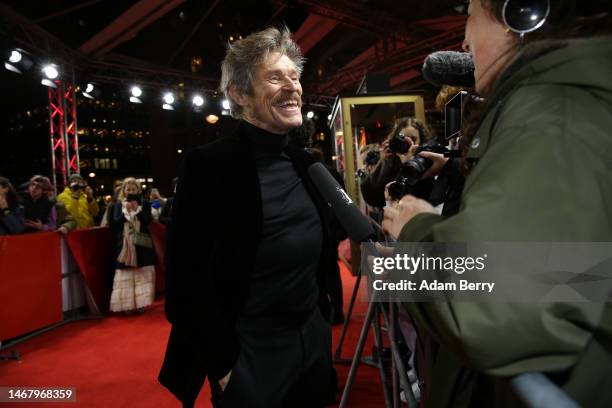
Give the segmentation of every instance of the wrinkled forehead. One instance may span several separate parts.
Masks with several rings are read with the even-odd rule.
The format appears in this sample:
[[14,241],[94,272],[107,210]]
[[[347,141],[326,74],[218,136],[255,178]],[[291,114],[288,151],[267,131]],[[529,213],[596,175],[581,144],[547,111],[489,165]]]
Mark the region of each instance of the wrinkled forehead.
[[294,61],[285,54],[277,52],[270,52],[264,56],[259,64],[255,68],[256,72],[260,74],[268,74],[274,72],[278,72],[288,74],[300,74],[299,70]]

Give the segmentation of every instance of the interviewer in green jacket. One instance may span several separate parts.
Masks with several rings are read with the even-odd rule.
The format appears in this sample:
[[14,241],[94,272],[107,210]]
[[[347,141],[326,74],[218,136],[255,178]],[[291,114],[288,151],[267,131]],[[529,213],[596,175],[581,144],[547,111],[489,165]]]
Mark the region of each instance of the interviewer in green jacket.
[[[516,3],[512,0],[471,0],[463,47],[474,59],[476,90],[488,100],[473,132],[467,131],[466,163],[475,163],[466,179],[459,213],[445,220],[425,201],[407,195],[393,208],[386,209],[383,227],[400,241],[469,242],[495,241],[534,242],[612,242],[612,35],[612,20],[609,0],[550,1],[550,12],[543,25],[523,38],[508,27],[503,18],[504,3]],[[425,384],[427,396],[425,407],[508,406],[516,402],[508,382],[510,378],[526,372],[543,372],[583,407],[612,407],[612,303],[506,303],[436,302],[404,304],[417,321],[439,344],[440,350],[430,367],[431,373]]]

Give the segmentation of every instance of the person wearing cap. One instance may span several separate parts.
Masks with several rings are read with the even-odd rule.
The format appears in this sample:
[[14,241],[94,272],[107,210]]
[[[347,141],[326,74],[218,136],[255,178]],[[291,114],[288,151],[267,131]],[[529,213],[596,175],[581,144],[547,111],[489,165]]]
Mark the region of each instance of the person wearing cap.
[[39,175],[35,175],[29,181],[26,192],[22,193],[22,202],[25,212],[25,220],[26,232],[53,231],[56,227],[56,214],[54,209],[55,201],[49,198],[49,193],[53,191],[53,186],[47,177]]
[[94,217],[99,213],[99,208],[93,196],[93,191],[79,174],[74,174],[69,177],[69,184],[58,197],[58,200],[64,203],[69,213],[74,217],[77,224],[77,229],[88,228],[94,226]]

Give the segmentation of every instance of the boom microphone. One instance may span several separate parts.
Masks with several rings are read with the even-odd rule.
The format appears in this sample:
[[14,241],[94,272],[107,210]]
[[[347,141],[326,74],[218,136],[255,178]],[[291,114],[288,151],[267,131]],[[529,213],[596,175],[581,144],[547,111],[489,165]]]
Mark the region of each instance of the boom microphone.
[[444,85],[473,88],[475,86],[474,71],[474,64],[470,54],[468,53],[452,51],[440,51],[433,53],[426,57],[423,66],[422,73],[424,78],[433,85],[440,86]]
[[362,242],[367,241],[375,236],[375,232],[367,217],[363,214],[322,163],[314,163],[308,169],[308,173],[322,197],[328,204],[351,239],[356,242]]

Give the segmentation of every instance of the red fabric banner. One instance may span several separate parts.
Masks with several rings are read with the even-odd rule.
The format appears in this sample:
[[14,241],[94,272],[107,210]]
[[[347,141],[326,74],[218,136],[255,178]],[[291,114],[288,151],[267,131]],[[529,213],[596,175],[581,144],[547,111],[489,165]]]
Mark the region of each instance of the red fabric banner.
[[62,306],[60,237],[58,233],[52,232],[46,232],[4,237],[0,237],[0,340],[10,339],[58,322],[63,319]]
[[77,264],[83,275],[87,286],[91,292],[100,311],[104,312],[108,311],[114,273],[114,241],[111,230],[106,227],[95,227],[95,228],[76,230],[69,233],[67,237],[68,245]]

